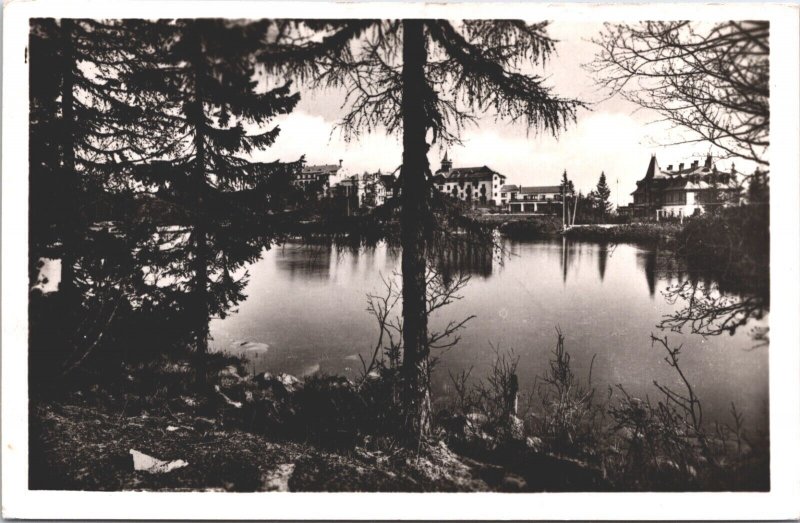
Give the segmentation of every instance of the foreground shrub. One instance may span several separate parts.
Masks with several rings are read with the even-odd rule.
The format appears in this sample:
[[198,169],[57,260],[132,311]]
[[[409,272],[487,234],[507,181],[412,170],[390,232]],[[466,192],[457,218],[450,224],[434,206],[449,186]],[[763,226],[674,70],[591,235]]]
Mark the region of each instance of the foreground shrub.
[[693,264],[706,267],[713,267],[725,283],[735,282],[747,283],[751,290],[768,292],[769,283],[770,245],[769,222],[769,205],[747,205],[735,207],[723,208],[714,213],[706,213],[689,219],[676,238],[678,252],[686,256]]
[[[563,334],[557,330],[557,340],[547,370],[523,401],[525,405],[517,410],[516,358],[512,353],[498,354],[488,379],[468,385],[469,372],[450,376],[457,393],[452,408],[457,414],[440,417],[461,451],[513,466],[533,462],[531,455],[546,455],[575,463],[575,473],[589,474],[598,469],[613,490],[767,490],[769,486],[769,443],[767,436],[750,437],[744,428],[743,415],[731,404],[731,424],[716,422],[711,426],[703,420],[702,405],[680,365],[681,347],[673,347],[666,338],[652,337],[653,347],[666,352],[665,359],[678,377],[679,389],[653,383],[658,394],[636,397],[619,384],[599,403],[591,380],[591,364],[588,379],[584,382],[575,376]],[[506,430],[509,410],[525,419],[524,433],[510,439]],[[592,484],[601,488],[595,477]],[[521,444],[508,446],[516,440]]]

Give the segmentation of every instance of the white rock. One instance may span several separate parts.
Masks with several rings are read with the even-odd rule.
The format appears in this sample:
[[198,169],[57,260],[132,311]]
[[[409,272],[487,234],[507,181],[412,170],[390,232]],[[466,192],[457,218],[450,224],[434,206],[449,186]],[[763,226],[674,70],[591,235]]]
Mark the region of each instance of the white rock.
[[32,289],[37,289],[45,294],[57,291],[61,278],[61,259],[40,258],[39,261],[42,265],[40,266],[36,281]]
[[155,474],[160,473],[166,473],[176,469],[188,466],[187,462],[183,460],[163,461],[133,449],[130,449],[130,454],[133,456],[134,470],[138,471],[142,471]]

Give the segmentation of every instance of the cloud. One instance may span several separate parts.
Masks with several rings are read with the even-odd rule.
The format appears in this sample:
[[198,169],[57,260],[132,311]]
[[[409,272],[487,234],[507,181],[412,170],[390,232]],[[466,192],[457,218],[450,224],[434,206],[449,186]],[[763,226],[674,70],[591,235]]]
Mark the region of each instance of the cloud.
[[279,125],[281,132],[275,143],[268,149],[253,154],[254,159],[261,161],[279,160],[286,161],[294,160],[304,155],[308,164],[335,164],[341,159],[349,171],[354,173],[381,169],[390,172],[401,163],[402,147],[398,137],[387,136],[385,132],[375,132],[364,135],[349,143],[344,140],[334,123],[320,116],[297,111],[292,114],[275,119],[273,123]]

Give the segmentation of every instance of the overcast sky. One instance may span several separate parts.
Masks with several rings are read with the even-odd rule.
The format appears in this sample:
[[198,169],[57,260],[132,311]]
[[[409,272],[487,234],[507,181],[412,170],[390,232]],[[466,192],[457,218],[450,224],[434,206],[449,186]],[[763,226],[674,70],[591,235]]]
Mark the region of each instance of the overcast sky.
[[[601,171],[605,172],[612,191],[611,201],[623,205],[629,202],[637,180],[644,176],[651,154],[655,153],[662,168],[669,164],[690,163],[692,159],[704,160],[706,153],[721,154],[707,144],[669,145],[686,139],[690,135],[675,131],[656,114],[642,110],[618,97],[609,99],[595,87],[590,73],[580,66],[592,60],[596,48],[589,40],[603,28],[600,23],[552,22],[549,34],[559,41],[556,48],[557,53],[547,64],[545,72],[556,95],[575,97],[591,104],[591,110],[580,110],[575,123],[557,137],[528,133],[523,125],[512,125],[495,119],[492,115],[479,116],[477,124],[464,130],[461,136],[463,144],[447,151],[455,167],[486,165],[507,176],[507,183],[526,185],[556,185],[565,168],[577,188],[586,193],[596,184]],[[288,161],[305,154],[308,164],[335,163],[343,159],[343,167],[351,174],[380,170],[392,172],[400,163],[402,147],[399,138],[380,131],[361,136],[359,140],[347,144],[335,126],[346,110],[341,108],[344,93],[336,91],[315,91],[300,86],[301,100],[294,112],[277,120],[281,128],[281,135],[273,147],[256,156],[264,160],[278,159]],[[438,169],[443,152],[435,145],[428,156],[434,170]],[[717,167],[727,170],[732,160],[719,160]],[[736,166],[740,171],[748,166],[740,160]]]

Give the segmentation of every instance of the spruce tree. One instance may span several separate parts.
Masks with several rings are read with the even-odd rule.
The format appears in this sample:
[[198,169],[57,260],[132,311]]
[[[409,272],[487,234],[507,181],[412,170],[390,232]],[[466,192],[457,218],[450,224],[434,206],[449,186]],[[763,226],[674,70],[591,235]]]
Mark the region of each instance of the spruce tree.
[[611,191],[608,186],[604,172],[601,172],[595,191],[598,199],[598,207],[601,212],[603,217],[611,210],[611,204],[609,201]]
[[208,350],[210,317],[224,317],[230,309],[243,299],[246,276],[236,276],[237,269],[258,258],[270,239],[269,224],[264,221],[267,209],[280,207],[279,194],[290,192],[289,177],[301,167],[301,161],[263,163],[249,160],[249,153],[270,146],[278,136],[279,127],[263,128],[273,117],[290,112],[299,100],[299,94],[291,92],[289,83],[259,90],[253,56],[265,31],[265,24],[236,22],[218,19],[156,21],[130,21],[131,30],[149,39],[141,59],[144,66],[122,79],[133,100],[145,109],[144,117],[160,142],[160,157],[132,170],[132,175],[183,211],[186,227],[163,231],[162,236],[170,247],[165,255],[162,248],[155,252],[162,274],[178,281],[173,298],[186,315],[197,355],[196,379],[199,385],[206,383],[205,356]]
[[133,266],[134,245],[139,239],[139,229],[117,216],[114,234],[101,227],[91,227],[98,218],[96,208],[112,206],[112,215],[119,215],[119,184],[112,175],[125,163],[137,158],[139,149],[135,118],[117,79],[123,71],[136,65],[130,59],[130,40],[121,36],[123,29],[119,22],[81,19],[32,19],[29,34],[30,114],[29,178],[30,182],[30,228],[29,257],[33,279],[37,261],[42,257],[59,259],[61,263],[59,291],[55,297],[40,297],[35,292],[30,301],[31,355],[40,348],[58,352],[48,357],[53,368],[64,362],[66,371],[85,359],[113,329],[115,317],[142,273]]
[[61,289],[64,294],[75,295],[75,265],[81,242],[85,239],[90,215],[90,203],[106,189],[108,180],[103,175],[114,171],[109,168],[94,169],[118,163],[128,155],[135,156],[135,131],[124,125],[123,113],[131,111],[122,96],[116,77],[123,69],[130,67],[119,23],[94,20],[65,19],[32,19],[30,34],[30,176],[31,248],[62,259]]
[[575,188],[573,182],[568,177],[567,172],[565,169],[563,172],[561,181],[559,186],[561,193],[567,196],[575,192]]

